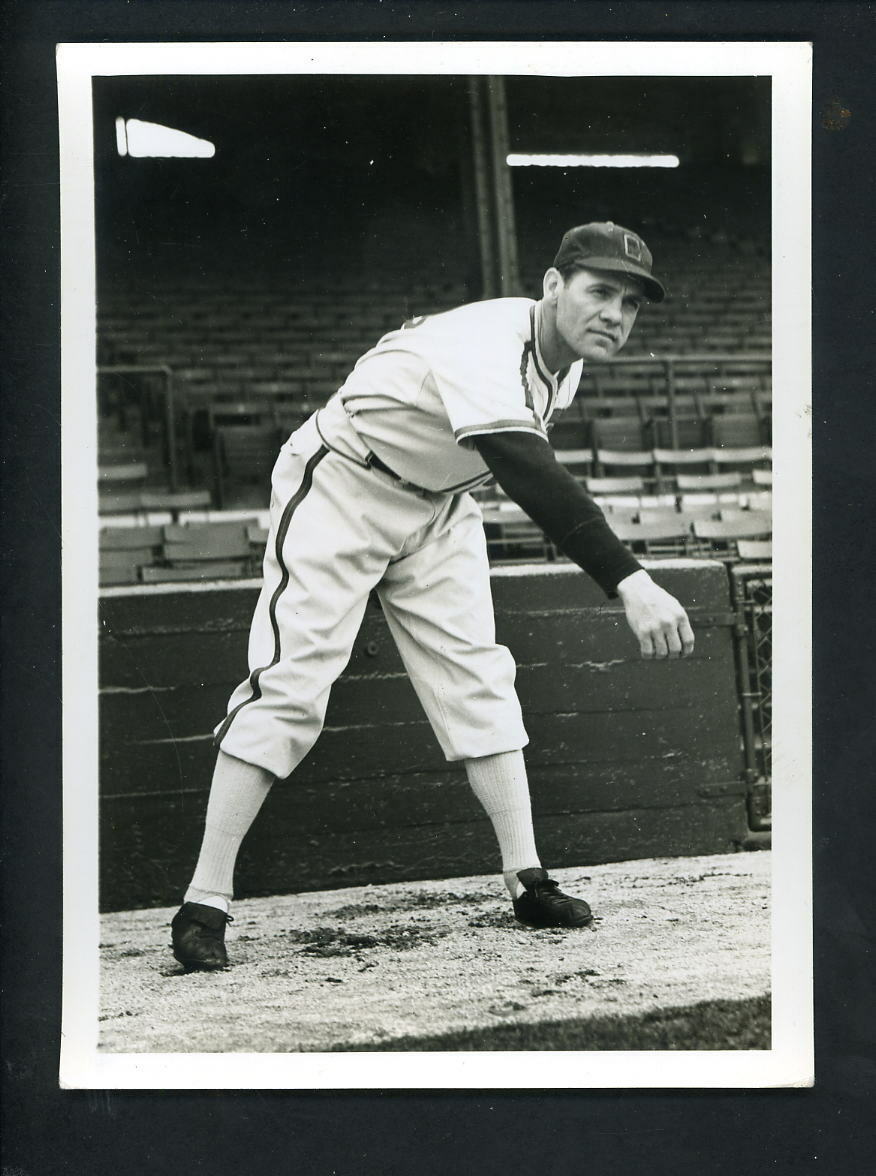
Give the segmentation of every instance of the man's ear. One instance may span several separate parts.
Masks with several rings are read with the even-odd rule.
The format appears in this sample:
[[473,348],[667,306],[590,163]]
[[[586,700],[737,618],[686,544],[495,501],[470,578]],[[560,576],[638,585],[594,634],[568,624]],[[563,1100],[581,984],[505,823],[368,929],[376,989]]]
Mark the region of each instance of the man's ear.
[[543,292],[545,300],[555,303],[564,284],[563,278],[558,269],[554,267],[550,267],[545,273],[543,280]]

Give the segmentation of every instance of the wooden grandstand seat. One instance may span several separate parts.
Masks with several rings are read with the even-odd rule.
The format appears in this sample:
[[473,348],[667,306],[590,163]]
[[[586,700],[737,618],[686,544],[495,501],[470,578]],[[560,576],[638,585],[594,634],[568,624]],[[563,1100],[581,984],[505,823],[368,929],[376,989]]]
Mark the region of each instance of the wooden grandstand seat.
[[98,513],[102,516],[125,514],[135,514],[141,511],[141,497],[140,492],[123,489],[112,488],[100,490],[98,500]]
[[178,519],[182,511],[208,509],[212,504],[212,493],[207,489],[180,491],[159,491],[143,490],[140,495],[141,509],[148,512],[169,512],[174,520]]
[[772,532],[772,515],[770,511],[754,510],[746,507],[721,505],[719,513],[719,519],[726,521],[744,520],[753,526],[758,525],[764,527],[764,535]]
[[715,467],[727,466],[743,471],[753,472],[753,468],[761,468],[770,467],[772,460],[772,449],[768,446],[756,445],[743,447],[733,446],[716,446],[711,449],[711,461]]
[[574,419],[565,418],[548,426],[550,442],[555,449],[578,450],[590,444],[590,429],[589,424],[580,418]]
[[738,488],[742,482],[742,474],[738,471],[721,473],[691,474],[676,473],[675,478],[676,486],[679,492],[691,492],[728,490]]
[[675,556],[686,554],[689,546],[690,536],[690,527],[679,515],[665,520],[651,523],[618,521],[610,524],[619,538],[641,554]]
[[749,510],[770,514],[772,513],[772,492],[769,490],[764,491],[746,492],[744,497]]
[[235,521],[229,522],[183,524],[166,524],[163,529],[162,553],[168,563],[204,562],[235,559],[248,560],[251,553],[251,547],[248,531],[251,522]]
[[771,487],[773,483],[773,473],[772,469],[753,468],[751,472],[752,479],[755,485],[767,487]]
[[686,470],[692,467],[699,467],[701,472],[708,472],[711,468],[711,449],[697,446],[688,448],[673,448],[655,447],[652,452],[656,482],[659,490],[672,488],[679,467]]
[[148,549],[157,554],[160,550],[163,540],[163,530],[161,526],[113,526],[102,528],[99,533],[99,548],[101,552],[123,551]]
[[595,452],[595,472],[600,476],[608,476],[608,471],[617,468],[630,469],[635,468],[647,470],[649,475],[653,472],[654,462],[653,453],[650,449],[626,451],[603,448],[598,448]]
[[155,556],[153,548],[149,546],[115,549],[101,549],[99,553],[99,586],[106,586],[136,583],[141,580],[143,567],[151,564]]
[[675,416],[674,420],[664,417],[653,417],[648,422],[652,443],[655,448],[664,448],[696,449],[705,446],[710,440],[709,422],[700,415]]
[[700,407],[704,416],[711,418],[717,416],[743,416],[758,415],[753,393],[745,391],[712,391],[700,397]]
[[674,506],[658,506],[656,507],[640,507],[638,511],[638,522],[646,525],[676,526],[683,523],[688,530],[692,520],[688,517],[680,514]]
[[629,394],[597,397],[589,396],[578,396],[577,403],[579,404],[582,417],[588,420],[608,418],[621,418],[635,416],[641,418],[638,398],[631,393]]
[[[670,407],[668,394],[662,393],[638,397],[638,404],[641,416],[646,419],[662,419],[670,416]],[[699,399],[694,393],[681,393],[674,396],[673,409],[678,416],[687,417],[697,417],[701,415]]]
[[746,413],[724,413],[713,415],[710,419],[710,436],[712,444],[717,447],[744,447],[757,446],[764,441],[763,427],[761,417],[752,412]]
[[640,451],[650,448],[646,424],[637,416],[630,415],[595,419],[592,424],[592,435],[595,448],[632,451]]
[[[677,501],[677,509],[679,514],[688,524],[692,524],[695,519],[712,519],[718,517],[722,504],[717,495],[695,495],[692,500],[690,496],[680,495]],[[703,497],[708,500],[702,501]]]
[[491,562],[512,563],[552,560],[556,557],[554,547],[539,527],[521,510],[485,508],[483,512],[488,554]]
[[105,485],[111,484],[116,485],[124,483],[126,487],[144,482],[148,474],[148,466],[142,462],[125,462],[127,463],[99,466],[98,479],[100,484]]
[[594,462],[594,455],[592,449],[556,449],[555,454],[557,461],[575,473],[589,474]]
[[140,572],[142,581],[148,583],[198,581],[217,579],[242,579],[250,574],[249,566],[233,560],[215,560],[208,563],[196,563],[176,565],[155,565],[141,567]]
[[603,510],[610,525],[617,521],[629,523],[640,520],[641,507],[638,499],[628,499],[624,501],[597,497],[596,502]]
[[741,560],[758,562],[772,560],[772,539],[749,539],[739,538],[736,543],[738,554]]
[[623,494],[642,494],[645,490],[645,481],[643,477],[637,475],[629,476],[585,477],[584,483],[589,493],[596,494],[618,495]]
[[738,558],[739,554],[737,544],[739,540],[770,538],[772,530],[771,520],[767,517],[760,515],[751,519],[694,520],[693,531],[697,551],[702,554],[719,553],[733,559]]

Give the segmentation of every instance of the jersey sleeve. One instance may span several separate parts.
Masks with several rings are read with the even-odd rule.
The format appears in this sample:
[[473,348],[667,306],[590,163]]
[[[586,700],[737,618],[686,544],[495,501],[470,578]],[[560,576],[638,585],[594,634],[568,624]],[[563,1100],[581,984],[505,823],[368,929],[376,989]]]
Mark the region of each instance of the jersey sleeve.
[[504,320],[499,314],[473,324],[468,333],[448,337],[432,352],[431,373],[457,443],[471,448],[473,438],[487,434],[513,431],[534,433],[546,439],[545,425],[534,406],[527,376],[531,345],[517,322]]

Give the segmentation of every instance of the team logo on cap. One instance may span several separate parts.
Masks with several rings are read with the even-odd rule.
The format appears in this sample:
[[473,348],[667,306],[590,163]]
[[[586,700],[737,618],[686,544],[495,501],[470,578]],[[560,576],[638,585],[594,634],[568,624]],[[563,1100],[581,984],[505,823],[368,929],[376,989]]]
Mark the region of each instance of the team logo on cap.
[[639,238],[629,233],[624,233],[624,249],[626,254],[635,261],[641,263],[642,261],[642,243]]

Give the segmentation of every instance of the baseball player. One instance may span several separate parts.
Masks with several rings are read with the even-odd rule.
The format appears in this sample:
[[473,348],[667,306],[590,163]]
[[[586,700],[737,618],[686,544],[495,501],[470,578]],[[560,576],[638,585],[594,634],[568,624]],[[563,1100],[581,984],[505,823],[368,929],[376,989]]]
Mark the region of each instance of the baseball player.
[[534,927],[584,927],[593,920],[588,903],[562,893],[543,867],[536,849],[523,753],[527,739],[514,686],[515,667],[509,651],[496,643],[486,544],[479,507],[468,491],[493,478],[569,558],[595,579],[609,597],[620,597],[643,658],[689,656],[695,642],[684,608],[654,581],[613,533],[593,499],[555,458],[545,427],[554,412],[570,406],[586,363],[609,362],[625,344],[644,300],[662,301],[665,289],[652,273],[652,255],[637,233],[607,221],[569,229],[543,279],[542,297],[486,300],[406,322],[361,357],[340,390],[286,441],[274,468],[263,585],[248,638],[249,675],[232,694],[225,719],[214,731],[218,752],[196,872],[172,923],[173,955],[189,970],[227,967],[224,938],[238,847],[276,779],[285,780],[311,749],[322,728],[330,689],[346,665],[371,591],[376,590],[403,662],[447,761],[463,762],[470,785],[493,825],[515,917]]

